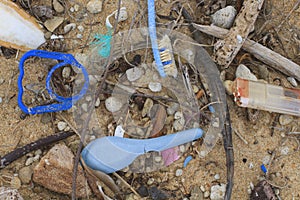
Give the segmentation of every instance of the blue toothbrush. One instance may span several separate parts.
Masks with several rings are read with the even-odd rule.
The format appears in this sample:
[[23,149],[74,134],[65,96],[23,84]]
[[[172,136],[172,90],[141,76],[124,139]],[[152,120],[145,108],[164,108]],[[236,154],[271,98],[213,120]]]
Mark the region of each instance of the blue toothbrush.
[[95,170],[98,170],[107,173],[112,173],[116,171],[120,170],[131,164],[137,157],[148,152],[155,151],[159,152],[200,138],[203,134],[203,130],[199,128],[191,129],[160,137],[156,138],[148,139],[133,139],[110,136],[97,139],[88,144],[83,150],[81,154],[82,158],[87,166]]

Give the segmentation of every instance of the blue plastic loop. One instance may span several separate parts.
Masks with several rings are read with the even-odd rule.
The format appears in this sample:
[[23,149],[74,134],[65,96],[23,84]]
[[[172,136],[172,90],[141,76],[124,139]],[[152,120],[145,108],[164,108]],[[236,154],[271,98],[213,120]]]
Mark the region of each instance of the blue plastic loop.
[[[19,66],[20,74],[18,80],[18,86],[19,90],[18,97],[18,104],[21,110],[27,114],[37,114],[49,112],[54,112],[66,110],[70,109],[75,102],[82,98],[85,94],[89,86],[89,81],[88,74],[86,70],[71,54],[67,54],[55,52],[51,52],[40,50],[31,50],[24,54],[20,61]],[[46,78],[46,88],[51,98],[61,103],[54,103],[54,104],[38,106],[29,108],[23,103],[22,99],[24,90],[23,89],[22,81],[24,76],[24,62],[30,57],[37,57],[57,60],[61,61],[50,70]],[[79,94],[70,97],[66,97],[60,96],[53,91],[51,85],[50,86],[51,77],[55,70],[61,67],[68,65],[67,64],[80,68],[84,76],[85,81],[83,86]]]

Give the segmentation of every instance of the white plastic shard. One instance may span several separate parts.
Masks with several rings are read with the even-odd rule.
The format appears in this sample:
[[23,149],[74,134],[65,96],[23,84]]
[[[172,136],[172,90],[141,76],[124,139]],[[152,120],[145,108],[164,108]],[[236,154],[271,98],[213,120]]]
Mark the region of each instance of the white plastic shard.
[[39,26],[36,22],[34,18],[27,14],[24,10],[20,9],[17,5],[10,1],[6,0],[0,0],[0,19],[1,17],[0,24],[0,46],[11,48],[19,49],[23,51],[28,51],[26,50],[34,49],[38,47],[45,42],[44,34]]

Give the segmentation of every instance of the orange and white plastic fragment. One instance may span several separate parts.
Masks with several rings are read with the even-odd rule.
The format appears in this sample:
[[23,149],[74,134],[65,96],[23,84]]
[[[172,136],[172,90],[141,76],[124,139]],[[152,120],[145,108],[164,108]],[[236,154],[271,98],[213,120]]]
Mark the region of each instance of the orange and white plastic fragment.
[[295,89],[285,88],[278,86],[256,81],[245,80],[238,78],[234,82],[233,87],[233,91],[234,99],[237,104],[242,107],[246,107],[274,112],[293,115],[300,116],[300,89]]

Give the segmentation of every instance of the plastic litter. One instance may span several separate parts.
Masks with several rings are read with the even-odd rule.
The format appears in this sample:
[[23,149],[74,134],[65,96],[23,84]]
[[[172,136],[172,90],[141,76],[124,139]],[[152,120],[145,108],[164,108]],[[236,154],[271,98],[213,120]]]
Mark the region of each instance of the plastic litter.
[[108,173],[112,173],[116,171],[124,168],[133,162],[138,156],[146,153],[152,151],[161,151],[195,140],[202,137],[203,131],[199,128],[191,129],[173,134],[168,135],[156,138],[148,139],[133,139],[116,137],[110,136],[97,139],[88,144],[83,150],[81,154],[83,159],[88,166],[95,170],[99,170]]
[[[55,52],[51,52],[39,50],[31,50],[24,54],[20,61],[19,66],[20,74],[18,80],[18,86],[19,90],[18,97],[18,104],[21,110],[27,114],[37,114],[49,112],[54,112],[66,110],[70,109],[75,102],[82,98],[85,94],[89,86],[89,79],[88,74],[85,68],[70,54],[59,53]],[[24,62],[30,57],[36,57],[52,59],[61,61],[52,68],[49,72],[46,78],[46,88],[51,98],[52,98],[60,103],[54,103],[54,104],[38,106],[29,108],[24,104],[22,100],[23,94],[23,87],[22,83],[24,75]],[[64,97],[60,96],[53,91],[50,83],[51,77],[55,70],[64,66],[68,65],[68,64],[81,69],[84,76],[85,81],[80,93],[71,97]]]
[[261,166],[261,170],[264,171],[262,172],[266,174],[267,172],[267,170],[264,164],[262,164]]
[[235,101],[239,106],[243,107],[247,107],[251,108],[264,110],[272,112],[276,112],[291,115],[300,116],[300,89],[291,89],[264,83],[237,78],[234,82],[233,87],[233,93],[235,97]]
[[183,166],[185,168],[188,164],[193,158],[190,154],[189,156],[185,158]]

